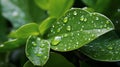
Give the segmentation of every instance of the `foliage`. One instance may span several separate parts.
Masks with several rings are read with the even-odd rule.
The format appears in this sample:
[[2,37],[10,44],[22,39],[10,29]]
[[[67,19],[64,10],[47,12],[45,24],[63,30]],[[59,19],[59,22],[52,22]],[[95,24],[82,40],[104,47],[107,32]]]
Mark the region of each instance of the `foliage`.
[[[120,46],[120,27],[119,29],[120,21],[120,9],[119,0],[115,0],[114,2],[111,0],[58,0],[30,0],[32,1],[26,0],[0,0],[0,53],[0,67],[98,67],[101,65],[100,64],[96,62],[106,63],[111,62],[113,65],[113,62],[118,63],[118,66],[116,63],[116,67],[119,66],[120,56],[119,50]],[[15,62],[18,61],[18,63]],[[115,5],[117,6],[112,6]]]

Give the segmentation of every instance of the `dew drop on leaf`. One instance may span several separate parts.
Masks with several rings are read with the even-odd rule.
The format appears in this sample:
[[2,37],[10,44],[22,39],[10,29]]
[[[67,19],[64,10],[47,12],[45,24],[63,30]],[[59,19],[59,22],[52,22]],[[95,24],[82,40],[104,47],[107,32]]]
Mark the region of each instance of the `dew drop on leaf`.
[[77,15],[77,12],[75,11],[74,10],[73,15]]
[[84,18],[84,22],[88,21],[87,20],[87,18]]
[[114,48],[110,46],[109,45],[108,49],[111,50]]
[[1,44],[0,47],[4,47],[4,44]]
[[81,16],[80,19],[80,21],[84,21],[84,16]]
[[96,20],[99,20],[98,16],[97,18],[96,16]]
[[71,31],[71,26],[67,26],[66,30],[69,31]]
[[58,42],[59,44],[62,38],[61,36],[57,36],[53,38],[51,44],[55,46],[58,45]]
[[65,17],[63,20],[64,23],[67,23],[68,19],[68,17]]
[[38,45],[34,42],[32,42],[33,46],[37,46]]
[[107,21],[106,20],[106,24],[109,24],[111,22]]

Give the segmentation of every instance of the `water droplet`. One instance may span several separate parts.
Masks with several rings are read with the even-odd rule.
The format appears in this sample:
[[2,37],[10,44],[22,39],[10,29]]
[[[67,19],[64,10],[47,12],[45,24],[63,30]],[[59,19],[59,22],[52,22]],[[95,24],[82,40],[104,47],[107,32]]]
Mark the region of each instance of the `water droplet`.
[[58,27],[57,32],[60,32],[61,30],[61,28],[59,28]]
[[80,21],[84,21],[84,16],[81,16],[80,19]]
[[38,45],[34,42],[32,42],[33,46],[37,46]]
[[56,46],[55,50],[59,49],[57,48]]
[[118,12],[120,12],[120,9],[117,9]]
[[88,40],[91,40],[89,37]]
[[88,21],[87,20],[87,18],[84,18],[84,22]]
[[4,47],[4,44],[1,44],[0,47]]
[[42,52],[40,50],[40,52],[35,55],[39,56],[42,56]]
[[18,12],[16,11],[14,11],[12,15],[14,16],[18,16]]
[[40,41],[40,38],[37,38],[38,41]]
[[61,36],[57,36],[55,37],[54,37],[51,43],[51,44],[55,46],[58,45],[58,42],[59,44],[62,38]]
[[62,35],[65,37],[66,37],[69,35],[67,34]]
[[47,56],[44,56],[44,59],[47,59]]
[[40,46],[42,49],[45,45],[46,44],[40,44]]
[[83,28],[84,28],[83,24],[82,27]]
[[83,31],[82,27],[80,30],[81,31]]
[[77,46],[79,43],[80,42],[76,42]]
[[68,19],[68,17],[65,17],[63,20],[64,23],[67,23]]
[[90,36],[94,37],[96,35],[93,34]]
[[66,48],[64,48],[64,51],[66,51]]
[[71,31],[71,26],[67,26],[66,30],[67,28],[67,31]]
[[108,49],[111,50],[114,48],[110,46],[109,45]]
[[107,27],[106,23],[104,26],[105,27]]
[[77,12],[75,11],[74,10],[73,15],[77,15]]
[[107,24],[111,23],[107,20],[106,23]]
[[101,51],[106,51],[103,49],[101,49]]
[[52,25],[53,28],[56,26]]
[[100,28],[99,30],[98,28],[98,32],[101,32]]
[[79,36],[81,34],[78,33],[77,35]]
[[97,18],[96,16],[96,20],[99,20],[98,16]]

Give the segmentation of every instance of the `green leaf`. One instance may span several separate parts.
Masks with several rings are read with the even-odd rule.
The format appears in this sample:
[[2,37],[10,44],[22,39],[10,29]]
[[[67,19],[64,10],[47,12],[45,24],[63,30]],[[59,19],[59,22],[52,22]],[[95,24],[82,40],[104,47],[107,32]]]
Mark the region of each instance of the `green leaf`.
[[[85,4],[92,8],[96,11],[99,12],[103,12],[108,6],[111,0],[82,0]],[[101,4],[102,4],[102,5],[101,6]],[[98,8],[99,8],[99,9],[98,10]]]
[[48,11],[48,12],[50,16],[58,18],[58,17],[62,16],[65,12],[67,10],[71,7],[74,1],[75,0],[50,0],[50,5]]
[[[44,67],[76,67],[71,63],[63,56],[57,53],[52,53],[51,52],[50,57],[48,61]],[[56,60],[56,58],[57,58],[57,59]]]
[[27,41],[26,47],[25,52],[26,50],[26,54],[29,60],[35,65],[39,66],[43,66],[47,61],[49,57],[50,45],[48,41],[47,40],[43,40],[38,37],[30,36]]
[[77,49],[86,44],[87,44],[97,38],[105,33],[110,31],[114,29],[114,27],[112,23],[108,18],[101,14],[97,13],[90,13],[84,10],[80,9],[75,8],[77,9],[72,9],[70,10],[56,22],[53,24],[48,35],[49,41],[50,39],[52,46],[50,47],[54,50],[59,51],[69,51]]
[[39,35],[38,24],[34,23],[31,23],[24,25],[19,28],[19,29],[14,32],[13,31],[10,35],[10,37],[19,38],[27,38],[31,35]]
[[10,21],[11,21],[12,24],[15,29],[16,29],[21,26],[30,22],[34,22],[32,21],[36,22],[40,22],[44,20],[47,16],[45,12],[46,11],[41,10],[34,2],[33,0],[29,1],[30,0],[19,0],[21,1],[17,0],[1,0],[2,9],[2,13],[4,17],[8,19]]
[[105,34],[92,42],[87,45],[82,47],[81,49],[80,47],[80,51],[82,52],[89,57],[96,60],[103,61],[113,62],[116,61],[120,61],[120,52],[119,54],[120,50],[119,47],[120,49],[120,44],[119,46],[120,42],[120,39],[114,31],[112,31],[110,32],[106,34]]
[[41,23],[39,27],[40,34],[42,37],[45,33],[51,26],[56,20],[57,19],[49,17]]
[[9,40],[5,42],[2,44],[0,44],[0,52],[5,52],[13,50],[25,44],[26,39],[9,39]]
[[65,11],[71,7],[74,1],[75,0],[35,0],[36,4],[41,8],[47,10],[49,15],[52,17],[58,18],[58,17],[62,16],[62,15]]
[[49,3],[50,0],[34,0],[37,5],[41,8],[45,10],[47,10],[48,9],[50,4]]

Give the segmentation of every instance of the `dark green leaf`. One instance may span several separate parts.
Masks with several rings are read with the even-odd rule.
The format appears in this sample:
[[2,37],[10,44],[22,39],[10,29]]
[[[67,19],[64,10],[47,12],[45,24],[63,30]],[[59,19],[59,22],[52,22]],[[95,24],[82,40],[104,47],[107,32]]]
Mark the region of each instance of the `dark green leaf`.
[[108,6],[110,2],[110,0],[82,0],[85,4],[92,8],[96,11],[99,12],[103,12]]
[[23,67],[36,67],[29,61],[27,61],[24,65]]
[[86,55],[93,59],[101,61],[109,61],[107,62],[116,61],[120,61],[120,52],[119,54],[120,50],[119,47],[120,49],[120,44],[119,46],[120,42],[120,38],[116,35],[116,33],[112,31],[110,32],[106,34],[105,34],[92,42],[91,43],[87,45],[82,47],[80,50],[82,52]]
[[[57,53],[52,53],[51,52],[50,57],[48,61],[44,67],[76,67],[71,63],[63,56]],[[57,59],[56,60],[56,58],[57,58]]]
[[2,44],[0,44],[0,52],[6,52],[17,48],[25,44],[26,39],[9,39],[9,40],[5,42]]
[[105,33],[114,29],[114,27],[112,23],[108,18],[101,14],[97,13],[90,13],[84,10],[80,9],[79,9],[75,8],[77,9],[72,9],[70,10],[62,17],[56,22],[52,25],[51,29],[48,35],[49,39],[50,40],[52,45],[51,48],[58,51],[68,51],[80,48],[82,46],[92,41]]
[[29,60],[35,65],[39,66],[43,66],[47,61],[49,57],[50,45],[48,41],[40,39],[39,37],[30,36],[27,41],[26,47],[25,52],[26,50],[26,54]]
[[19,29],[14,32],[13,31],[10,35],[10,37],[21,38],[26,38],[30,36],[31,35],[38,35],[38,33],[39,35],[38,24],[34,23],[30,23],[25,25],[24,25],[19,28]]

